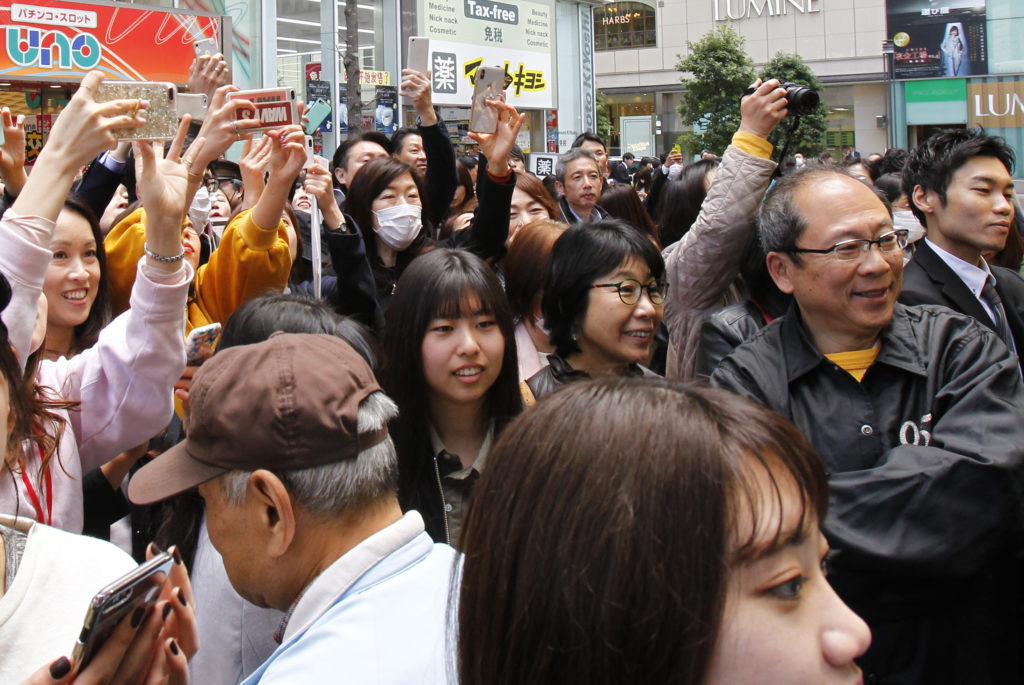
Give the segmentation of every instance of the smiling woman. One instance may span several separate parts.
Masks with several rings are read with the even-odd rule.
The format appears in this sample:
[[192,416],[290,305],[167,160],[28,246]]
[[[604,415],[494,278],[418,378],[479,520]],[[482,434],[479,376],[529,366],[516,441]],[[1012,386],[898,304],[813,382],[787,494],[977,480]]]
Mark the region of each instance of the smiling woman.
[[399,414],[390,427],[399,456],[399,498],[404,509],[417,509],[423,516],[428,531],[435,540],[455,544],[472,486],[481,471],[492,440],[521,408],[512,315],[500,282],[484,261],[467,251],[438,249],[414,260],[400,279],[388,314],[383,341],[385,361],[381,376],[385,390],[399,405]]
[[642,366],[652,354],[655,334],[663,316],[665,266],[657,247],[635,228],[619,220],[603,220],[570,228],[555,242],[542,302],[544,322],[556,351],[548,357],[550,364],[527,381],[524,396],[540,397],[566,382],[604,375],[655,375]]
[[70,195],[58,216],[51,245],[53,256],[45,274],[44,291],[48,311],[45,344],[45,359],[70,357],[95,343],[100,330],[109,321],[110,315],[105,269],[105,255],[98,221],[90,208],[76,196]]

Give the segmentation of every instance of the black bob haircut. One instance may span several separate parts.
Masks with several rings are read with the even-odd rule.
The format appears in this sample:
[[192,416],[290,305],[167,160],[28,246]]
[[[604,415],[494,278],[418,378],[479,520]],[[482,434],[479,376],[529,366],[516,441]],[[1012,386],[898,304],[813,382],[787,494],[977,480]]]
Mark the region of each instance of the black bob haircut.
[[923,226],[927,226],[925,214],[913,202],[914,188],[920,186],[925,191],[936,191],[944,207],[947,202],[947,190],[953,176],[957,170],[974,157],[996,157],[1010,173],[1014,172],[1015,156],[1013,150],[1003,138],[986,134],[983,129],[944,129],[924,141],[911,151],[903,169],[903,189],[909,200],[912,211]]
[[665,265],[659,250],[649,238],[630,225],[618,219],[605,219],[595,222],[581,223],[571,227],[555,242],[542,301],[542,313],[558,355],[565,358],[581,350],[574,338],[574,331],[587,312],[592,284],[598,279],[614,271],[627,260],[635,258],[645,262],[655,280],[661,282],[665,276]]

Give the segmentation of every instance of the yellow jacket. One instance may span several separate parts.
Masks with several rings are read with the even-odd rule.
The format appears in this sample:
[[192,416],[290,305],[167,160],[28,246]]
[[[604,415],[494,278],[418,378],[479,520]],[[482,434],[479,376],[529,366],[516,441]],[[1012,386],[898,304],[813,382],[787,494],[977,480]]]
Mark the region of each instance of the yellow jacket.
[[[226,226],[219,246],[211,255],[209,261],[197,269],[187,307],[186,335],[194,328],[216,322],[223,323],[245,301],[269,291],[281,291],[287,286],[291,262],[286,230],[282,221],[275,229],[264,229],[253,222],[250,209],[235,216]],[[145,229],[145,209],[139,208],[116,225],[104,239],[107,264],[107,276],[113,317],[128,309],[131,290],[134,283],[138,261],[144,255]]]

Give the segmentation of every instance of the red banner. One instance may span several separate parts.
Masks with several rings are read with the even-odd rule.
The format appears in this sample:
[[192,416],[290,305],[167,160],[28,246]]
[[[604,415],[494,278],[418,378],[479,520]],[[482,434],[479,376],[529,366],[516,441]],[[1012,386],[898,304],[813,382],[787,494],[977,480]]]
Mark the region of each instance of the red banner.
[[0,52],[0,78],[27,78],[44,81],[76,81],[93,68],[103,71],[107,78],[121,80],[168,81],[185,84],[194,55],[193,42],[205,38],[220,38],[219,17],[178,11],[168,11],[121,5],[99,5],[57,0],[41,0],[22,2],[0,1],[0,27],[3,31],[3,48]]

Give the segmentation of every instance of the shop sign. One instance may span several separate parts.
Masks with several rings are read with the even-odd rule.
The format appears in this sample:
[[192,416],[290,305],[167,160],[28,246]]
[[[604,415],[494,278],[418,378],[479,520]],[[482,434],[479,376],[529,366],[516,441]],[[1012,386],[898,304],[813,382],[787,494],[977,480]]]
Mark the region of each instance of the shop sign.
[[764,16],[773,17],[783,16],[791,14],[808,14],[822,12],[821,0],[712,0],[712,4],[715,21],[734,21]]
[[982,82],[969,83],[967,87],[968,99],[968,126],[973,127],[998,128],[1015,128],[1024,127],[1024,81],[986,81]]
[[3,24],[3,50],[0,56],[0,75],[4,78],[30,78],[36,80],[79,80],[88,70],[99,69],[112,79],[187,82],[189,67],[194,59],[193,42],[203,38],[219,38],[219,17],[180,11],[166,11],[120,5],[96,5],[56,0],[40,0],[30,3],[13,3],[8,0],[0,0],[0,13],[9,13],[9,23]]
[[514,3],[495,0],[428,0],[419,13],[418,35],[429,39],[428,58],[432,73],[433,100],[436,104],[468,106],[471,100],[472,79],[479,64],[505,65],[506,71],[513,79],[513,84],[507,92],[510,103],[522,108],[551,108],[553,104],[553,78],[551,56],[553,52],[553,0],[538,0]]
[[439,105],[470,105],[476,72],[481,65],[502,66],[512,81],[506,92],[507,102],[518,108],[552,108],[551,60],[550,56],[519,50],[490,48],[429,40],[428,62],[431,71],[432,101]]
[[[392,86],[391,72],[387,71],[360,70],[360,84],[366,86]],[[306,81],[315,81],[321,79],[322,69],[322,64],[318,62],[305,64]],[[340,74],[342,84],[347,84],[347,73],[343,69]]]

